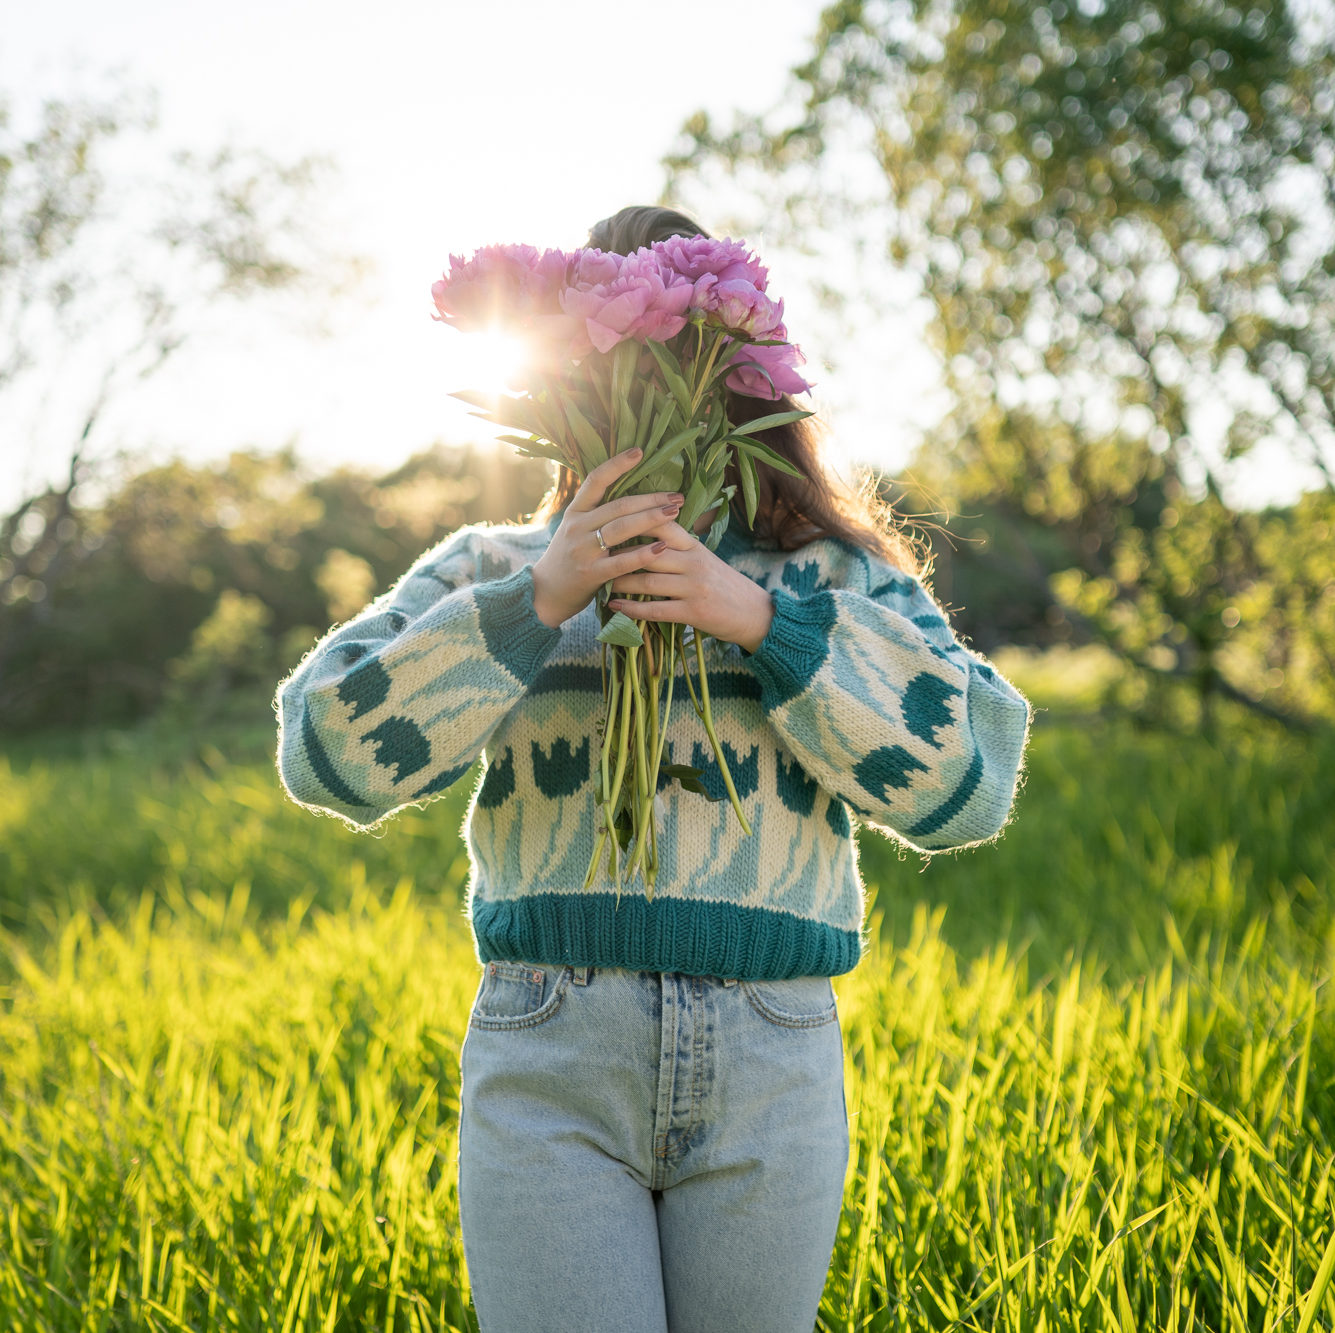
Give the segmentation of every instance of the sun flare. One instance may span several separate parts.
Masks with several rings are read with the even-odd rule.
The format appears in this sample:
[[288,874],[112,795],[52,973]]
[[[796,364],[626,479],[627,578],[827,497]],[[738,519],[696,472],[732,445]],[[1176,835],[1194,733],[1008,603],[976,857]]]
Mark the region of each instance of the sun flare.
[[529,357],[529,349],[521,338],[496,330],[454,333],[445,357],[444,372],[448,391],[467,390],[497,395],[522,384]]

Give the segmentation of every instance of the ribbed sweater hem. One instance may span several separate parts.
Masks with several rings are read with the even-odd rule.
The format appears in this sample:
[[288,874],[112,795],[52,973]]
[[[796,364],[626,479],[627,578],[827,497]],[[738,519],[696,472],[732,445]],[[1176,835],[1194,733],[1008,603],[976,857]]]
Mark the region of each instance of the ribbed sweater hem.
[[597,966],[754,980],[775,980],[803,976],[834,976],[854,969],[860,956],[860,934],[778,911],[713,902],[660,898],[650,901],[635,893],[623,893],[619,903],[612,893],[563,894],[541,893],[514,900],[490,901],[474,898],[472,924],[480,961],[522,961],[552,965]]

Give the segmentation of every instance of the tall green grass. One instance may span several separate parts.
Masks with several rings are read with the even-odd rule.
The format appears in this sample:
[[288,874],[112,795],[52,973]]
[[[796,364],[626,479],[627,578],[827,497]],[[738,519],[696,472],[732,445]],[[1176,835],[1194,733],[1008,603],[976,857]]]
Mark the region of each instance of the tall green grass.
[[430,808],[409,810],[375,836],[355,831],[333,818],[313,815],[284,798],[272,757],[272,729],[198,739],[148,732],[94,735],[77,744],[71,737],[48,753],[31,743],[0,756],[0,927],[13,932],[50,934],[78,910],[119,919],[136,910],[145,892],[172,908],[242,892],[256,917],[286,916],[293,909],[341,907],[364,884],[382,894],[407,877],[424,900],[438,893],[446,904],[459,905],[469,863],[459,833],[473,777],[469,776]]
[[[819,1325],[826,1330],[1311,1330],[1335,1327],[1335,1015],[1328,798],[1335,762],[1331,746],[1241,729],[1219,746],[1112,727],[1038,730],[1016,821],[997,847],[928,863],[863,835],[863,870],[876,894],[870,955],[837,985],[845,1034],[853,1144],[844,1211]],[[156,737],[29,747],[0,761],[0,1148],[0,1329],[472,1329],[454,1189],[458,1054],[477,970],[460,907],[466,861],[456,835],[466,789],[368,839],[282,803],[262,738],[241,734],[176,746]]]
[[[1331,854],[1335,734],[1312,741],[1265,728],[1238,727],[1219,744],[1114,724],[1036,728],[1013,822],[1000,842],[982,849],[924,859],[867,830],[859,836],[864,877],[879,893],[887,926],[902,943],[916,903],[945,907],[944,937],[971,957],[1004,940],[1023,946],[1036,974],[1058,968],[1072,951],[1128,976],[1156,966],[1168,945],[1167,920],[1188,940],[1199,932],[1239,941],[1253,919],[1264,917],[1272,943],[1313,962],[1335,948],[1335,870]],[[33,742],[0,753],[0,929],[49,932],[73,909],[119,915],[134,910],[146,890],[169,904],[244,890],[256,914],[284,916],[293,902],[338,908],[363,879],[381,893],[406,876],[421,896],[459,905],[468,867],[459,832],[474,773],[425,810],[406,810],[376,836],[355,832],[333,819],[316,817],[285,800],[276,779],[267,706],[258,720],[204,737],[162,728]]]
[[0,1328],[26,1333],[50,1329],[471,1329],[454,1185],[458,1052],[473,982],[473,957],[460,923],[414,905],[405,887],[383,910],[363,895],[344,913],[250,930],[242,896],[160,920],[149,897],[123,928],[75,916],[39,958],[18,948],[0,1023]]
[[1202,938],[1190,952],[1178,941],[1154,972],[1113,986],[1074,961],[1051,986],[1031,987],[1004,944],[965,967],[941,936],[939,916],[919,909],[905,947],[872,960],[839,988],[846,1032],[856,1144],[840,1237],[822,1311],[827,1329],[1274,1330],[1331,1326],[1335,1296],[1331,1289],[1335,1101],[1330,1078],[1335,1011],[1329,984],[1275,960],[1259,923],[1235,946]]

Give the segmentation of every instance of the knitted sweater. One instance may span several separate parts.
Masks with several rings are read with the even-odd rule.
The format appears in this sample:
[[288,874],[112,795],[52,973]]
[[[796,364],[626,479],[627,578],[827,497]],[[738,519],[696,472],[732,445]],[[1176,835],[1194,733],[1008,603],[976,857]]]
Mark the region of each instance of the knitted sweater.
[[533,608],[532,567],[555,532],[560,515],[546,525],[464,527],[421,558],[390,592],[326,637],[279,688],[279,770],[294,800],[368,828],[401,806],[443,793],[483,755],[486,771],[471,798],[465,828],[471,867],[468,904],[479,957],[760,979],[839,974],[857,964],[864,906],[849,813],[927,852],[994,837],[1009,816],[1031,716],[1025,699],[994,669],[956,640],[942,612],[919,582],[857,547],[827,537],[788,554],[731,527],[716,553],[769,592],[775,615],[755,653],[713,638],[704,640],[713,720],[753,835],[740,831],[710,746],[682,680],[676,682],[664,761],[699,767],[713,803],[663,776],[658,792],[658,874],[652,899],[639,876],[617,896],[603,866],[590,891],[583,888],[597,825],[593,777],[603,705],[597,613],[592,603],[557,630],[540,621]]

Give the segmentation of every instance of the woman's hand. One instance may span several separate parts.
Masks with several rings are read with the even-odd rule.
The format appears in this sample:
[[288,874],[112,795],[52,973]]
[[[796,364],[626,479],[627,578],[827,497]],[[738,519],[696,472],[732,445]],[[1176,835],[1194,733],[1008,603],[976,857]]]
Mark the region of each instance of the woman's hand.
[[[607,503],[600,503],[608,488],[638,462],[643,451],[630,450],[615,455],[590,471],[573,497],[551,542],[533,566],[534,608],[540,620],[554,628],[584,609],[599,587],[618,576],[644,567],[655,551],[664,549],[664,544],[639,544],[619,552],[613,548],[657,527],[680,511],[683,495],[664,492],[622,497]],[[594,532],[599,528],[608,551],[604,551]]]
[[617,576],[612,585],[613,593],[645,593],[659,600],[646,602],[614,597],[608,606],[636,619],[690,624],[704,633],[738,645],[753,653],[769,631],[774,609],[769,594],[745,575],[732,568],[691,533],[661,514],[656,526],[646,529],[661,540],[645,550],[653,552],[640,571]]

